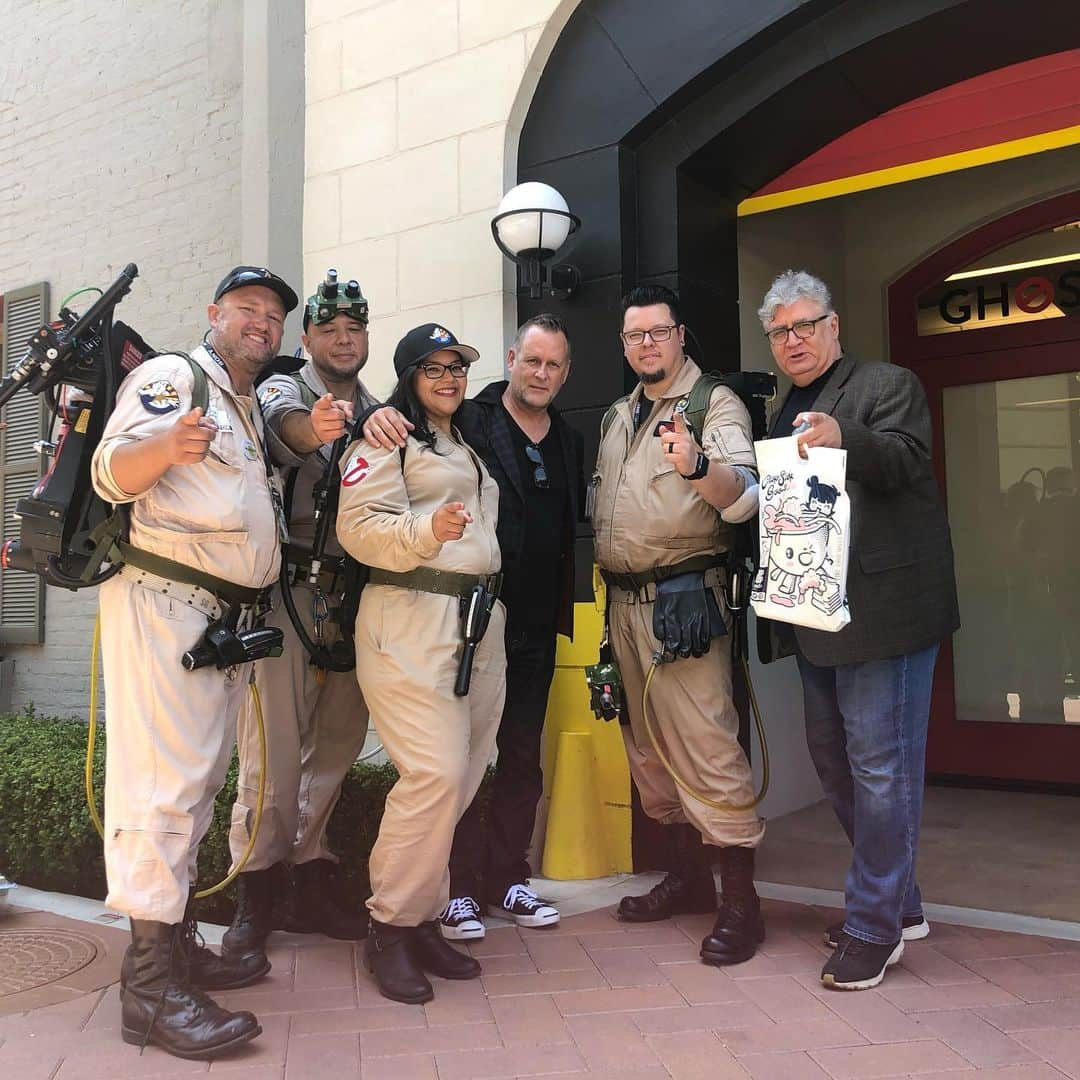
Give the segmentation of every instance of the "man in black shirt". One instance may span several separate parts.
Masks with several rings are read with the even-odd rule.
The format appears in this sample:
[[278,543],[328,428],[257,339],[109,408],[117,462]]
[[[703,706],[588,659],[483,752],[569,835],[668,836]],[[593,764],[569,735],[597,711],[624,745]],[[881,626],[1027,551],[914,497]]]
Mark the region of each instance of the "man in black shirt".
[[[498,534],[503,560],[502,598],[506,606],[507,693],[497,742],[498,757],[485,826],[476,802],[465,810],[457,829],[450,864],[450,900],[441,919],[443,935],[452,940],[475,940],[484,936],[483,907],[513,919],[519,926],[542,927],[559,922],[558,910],[539,899],[528,886],[529,868],[526,855],[542,790],[541,739],[549,689],[554,671],[557,632],[572,636],[575,532],[583,501],[583,439],[551,406],[570,372],[571,352],[566,327],[555,315],[540,314],[523,323],[505,360],[509,379],[489,385],[459,408],[453,423],[485,463],[500,491]],[[363,420],[364,437],[371,443],[388,447],[402,444],[408,429],[397,411],[383,407]]]

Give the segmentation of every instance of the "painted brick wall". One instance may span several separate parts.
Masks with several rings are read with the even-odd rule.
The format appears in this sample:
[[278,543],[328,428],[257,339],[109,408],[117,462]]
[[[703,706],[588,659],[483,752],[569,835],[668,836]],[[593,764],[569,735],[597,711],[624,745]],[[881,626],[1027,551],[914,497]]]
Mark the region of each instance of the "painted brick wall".
[[[241,106],[243,0],[180,0],[169,4],[119,0],[101,5],[55,0],[0,0],[4,60],[0,68],[0,292],[41,280],[49,281],[54,312],[64,295],[86,284],[105,285],[127,261],[137,262],[141,275],[117,314],[157,347],[192,348],[205,328],[205,306],[223,272],[240,260]],[[13,705],[61,715],[86,715],[90,646],[97,594],[48,589],[45,646],[3,648],[15,660]]]

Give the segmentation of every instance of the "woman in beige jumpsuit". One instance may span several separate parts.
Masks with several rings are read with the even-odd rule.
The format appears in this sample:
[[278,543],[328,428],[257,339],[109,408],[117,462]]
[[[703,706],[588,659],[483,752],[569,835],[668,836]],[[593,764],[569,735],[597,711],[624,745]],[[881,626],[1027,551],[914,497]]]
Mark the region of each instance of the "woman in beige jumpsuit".
[[400,776],[389,796],[369,865],[372,890],[366,960],[383,994],[397,1001],[422,1002],[434,996],[424,972],[461,979],[479,976],[480,965],[445,942],[436,922],[449,897],[448,862],[456,823],[474,796],[492,753],[505,693],[504,608],[495,600],[489,625],[476,653],[468,695],[455,696],[454,687],[463,648],[461,602],[478,582],[496,590],[501,558],[496,535],[498,489],[478,456],[461,440],[451,420],[464,398],[468,366],[479,355],[440,326],[429,324],[411,330],[397,346],[394,361],[399,380],[390,401],[414,426],[405,449],[386,450],[355,441],[342,458],[342,486],[336,530],[344,550],[373,570],[361,597],[356,625],[357,677],[378,733]]

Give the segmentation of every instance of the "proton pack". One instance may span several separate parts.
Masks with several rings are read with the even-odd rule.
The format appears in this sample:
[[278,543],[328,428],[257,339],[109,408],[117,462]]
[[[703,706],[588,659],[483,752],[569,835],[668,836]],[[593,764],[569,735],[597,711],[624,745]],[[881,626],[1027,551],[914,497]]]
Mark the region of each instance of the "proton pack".
[[36,573],[49,584],[74,590],[99,584],[119,570],[120,563],[103,570],[94,533],[118,513],[94,492],[90,479],[90,462],[111,411],[122,377],[155,353],[133,329],[113,319],[114,309],[130,289],[139,269],[130,263],[81,318],[64,306],[57,321],[41,328],[29,341],[26,353],[0,385],[0,409],[21,387],[33,394],[43,394],[59,426],[39,447],[52,463],[30,495],[18,501],[15,515],[21,525],[19,539],[9,539],[0,550],[0,567]]

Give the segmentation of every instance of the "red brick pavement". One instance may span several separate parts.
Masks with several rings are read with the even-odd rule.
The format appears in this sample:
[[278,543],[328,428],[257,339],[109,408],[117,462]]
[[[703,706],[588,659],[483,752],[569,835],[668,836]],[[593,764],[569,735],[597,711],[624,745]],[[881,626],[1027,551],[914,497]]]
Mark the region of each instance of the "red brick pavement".
[[209,1064],[181,1062],[150,1046],[143,1055],[118,1039],[119,1007],[116,985],[20,1014],[0,1016],[0,1078],[54,1080],[186,1077],[207,1072],[245,1080],[335,1080],[341,1076],[383,1080],[465,1080],[476,1077],[586,1076],[590,1078],[748,1080],[843,1080],[899,1076],[931,1078],[979,1071],[979,1080],[1080,1080],[1080,943],[935,924],[929,940],[909,944],[904,959],[877,990],[847,994],[823,989],[816,976],[826,956],[821,930],[836,913],[792,904],[767,902],[768,939],[757,958],[731,969],[706,968],[697,961],[697,944],[710,922],[698,915],[640,927],[617,923],[609,909],[566,918],[558,928],[533,932],[500,927],[470,949],[484,963],[483,979],[462,983],[436,981],[436,999],[424,1006],[397,1005],[382,999],[359,963],[360,949],[322,939],[272,949],[272,975],[255,987],[220,996],[224,1004],[257,1012],[265,1032],[241,1052]]

